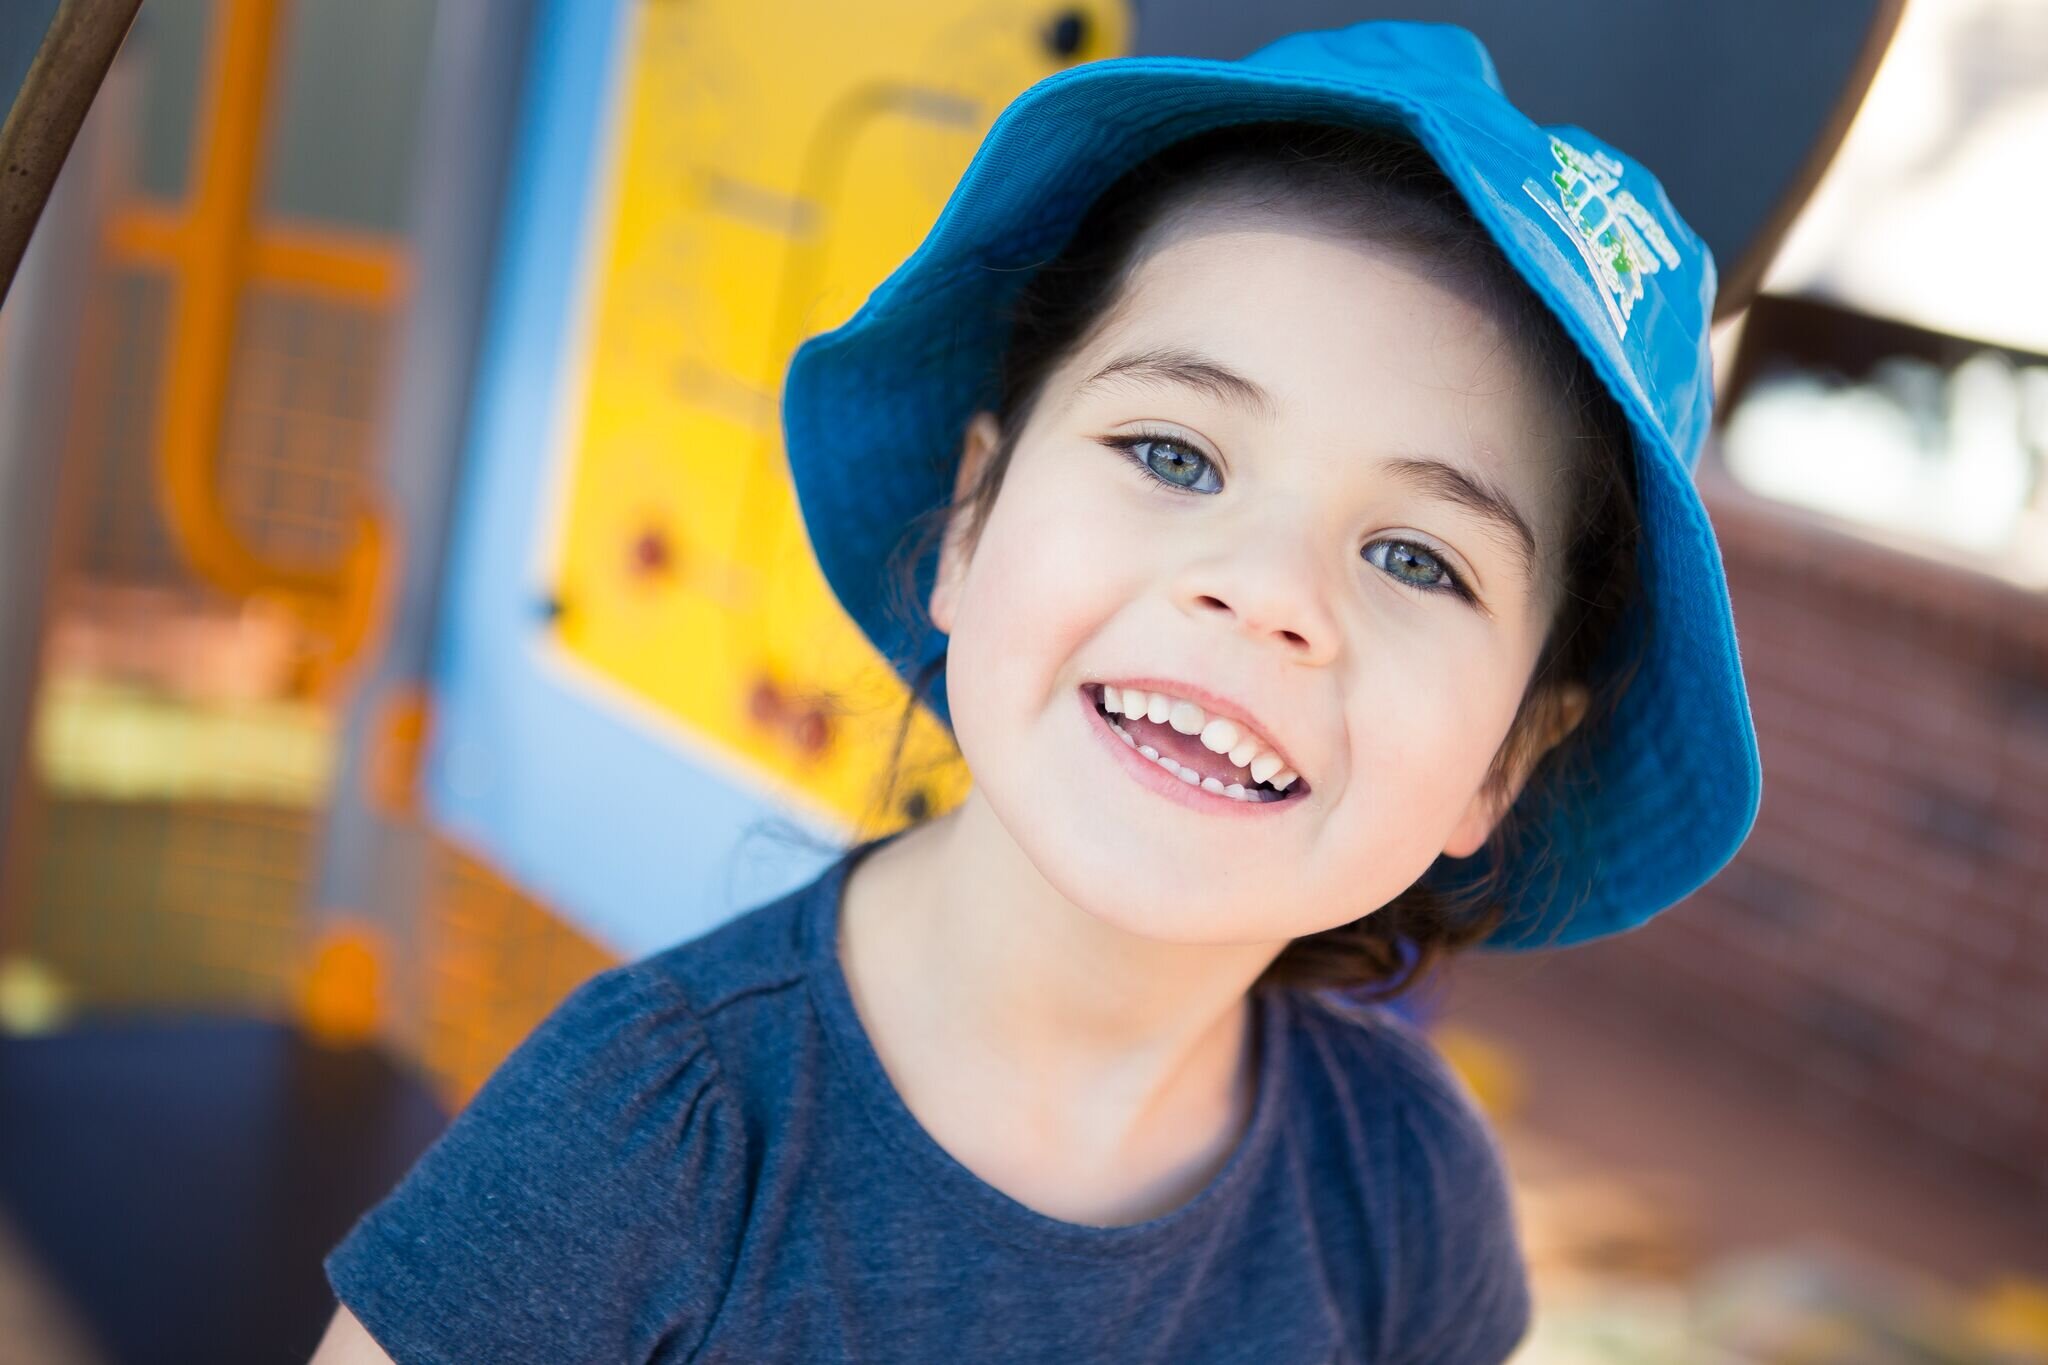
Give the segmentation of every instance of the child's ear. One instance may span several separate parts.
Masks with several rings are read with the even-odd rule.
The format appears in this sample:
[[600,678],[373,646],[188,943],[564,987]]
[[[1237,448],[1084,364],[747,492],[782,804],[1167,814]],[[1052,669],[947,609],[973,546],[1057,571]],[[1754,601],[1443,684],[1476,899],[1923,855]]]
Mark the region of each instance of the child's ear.
[[946,522],[934,586],[927,606],[934,625],[948,635],[952,634],[954,611],[970,552],[964,543],[968,519],[966,496],[976,485],[997,442],[999,432],[993,413],[979,410],[968,423],[956,476],[951,512]]
[[1510,775],[1504,800],[1497,806],[1484,788],[1475,794],[1443,850],[1446,855],[1456,858],[1469,857],[1483,847],[1494,827],[1518,797],[1540,758],[1569,735],[1583,719],[1589,703],[1589,692],[1584,685],[1574,682],[1559,687],[1549,708],[1548,726],[1519,769]]

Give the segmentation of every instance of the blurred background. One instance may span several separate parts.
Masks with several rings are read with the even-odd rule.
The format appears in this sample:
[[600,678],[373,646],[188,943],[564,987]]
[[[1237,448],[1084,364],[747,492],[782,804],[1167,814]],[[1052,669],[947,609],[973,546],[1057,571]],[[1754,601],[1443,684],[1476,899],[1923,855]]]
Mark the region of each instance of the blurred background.
[[[0,308],[0,1362],[303,1361],[334,1307],[318,1262],[547,1010],[593,971],[692,935],[811,876],[837,848],[957,801],[964,781],[928,715],[909,731],[912,782],[877,790],[904,697],[816,577],[781,467],[777,384],[796,343],[843,320],[918,242],[1003,104],[1062,66],[1135,52],[1238,57],[1287,31],[1374,17],[1453,19],[1487,41],[1510,93],[1539,120],[1587,126],[1654,168],[1720,263],[1719,421],[1697,476],[1723,549],[1767,779],[1756,832],[1722,876],[1636,933],[1559,953],[1469,956],[1398,1010],[1425,1025],[1498,1124],[1512,1170],[1539,1315],[1520,1362],[2010,1362],[2048,1359],[2048,263],[2048,8],[2033,0],[1840,0],[1649,7],[1607,0],[1366,5],[885,0],[853,9],[799,0],[143,0]],[[17,0],[0,11],[0,90],[33,90],[59,0]]]

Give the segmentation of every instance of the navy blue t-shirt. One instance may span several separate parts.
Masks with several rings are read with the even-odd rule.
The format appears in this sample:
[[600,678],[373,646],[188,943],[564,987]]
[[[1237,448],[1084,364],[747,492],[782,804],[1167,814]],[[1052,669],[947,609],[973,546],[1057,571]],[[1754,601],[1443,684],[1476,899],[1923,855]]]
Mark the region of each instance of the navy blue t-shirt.
[[858,1018],[836,951],[840,888],[869,843],[852,848],[811,884],[685,943],[598,974],[571,994],[507,1059],[389,1196],[362,1217],[324,1263],[335,1293],[399,1365],[460,1362],[1098,1361],[1491,1365],[1507,1357],[1527,1330],[1531,1303],[1505,1174],[1492,1133],[1461,1082],[1422,1035],[1386,1010],[1299,992],[1256,992],[1257,1093],[1249,1126],[1225,1165],[1191,1202],[1146,1223],[1102,1228],[1046,1217],[979,1179],[928,1135],[894,1089]]

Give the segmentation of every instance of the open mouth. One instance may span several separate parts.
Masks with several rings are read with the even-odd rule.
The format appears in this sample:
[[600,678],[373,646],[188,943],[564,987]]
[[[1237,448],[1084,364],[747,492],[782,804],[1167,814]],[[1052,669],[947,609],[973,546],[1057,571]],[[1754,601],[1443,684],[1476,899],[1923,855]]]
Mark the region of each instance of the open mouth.
[[1088,682],[1083,689],[1108,727],[1138,754],[1189,785],[1226,799],[1258,805],[1306,797],[1310,787],[1264,739],[1239,720],[1205,711],[1199,704],[1162,692]]

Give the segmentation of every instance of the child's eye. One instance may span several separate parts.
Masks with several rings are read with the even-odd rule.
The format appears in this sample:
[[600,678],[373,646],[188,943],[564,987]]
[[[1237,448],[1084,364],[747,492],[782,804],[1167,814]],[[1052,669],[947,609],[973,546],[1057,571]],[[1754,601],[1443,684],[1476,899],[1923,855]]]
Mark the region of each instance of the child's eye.
[[[1124,436],[1103,438],[1104,443],[1123,452],[1132,466],[1150,482],[1176,490],[1208,494],[1220,492],[1222,486],[1213,461],[1168,435],[1140,432]],[[1476,599],[1449,563],[1421,542],[1399,539],[1383,539],[1366,545],[1360,555],[1410,589],[1424,593],[1447,593],[1473,603]],[[1374,550],[1389,546],[1391,562],[1375,557]]]
[[1139,432],[1127,436],[1104,438],[1104,443],[1123,451],[1134,466],[1144,475],[1173,489],[1207,494],[1221,492],[1221,483],[1211,459],[1172,438],[1158,434]]
[[[1425,593],[1449,593],[1469,601],[1474,599],[1463,581],[1447,562],[1419,542],[1397,539],[1382,539],[1368,544],[1360,553],[1368,562],[1385,570],[1398,582]],[[1374,550],[1389,546],[1389,554],[1380,558],[1374,558]],[[1418,576],[1406,570],[1419,567],[1422,571]]]

